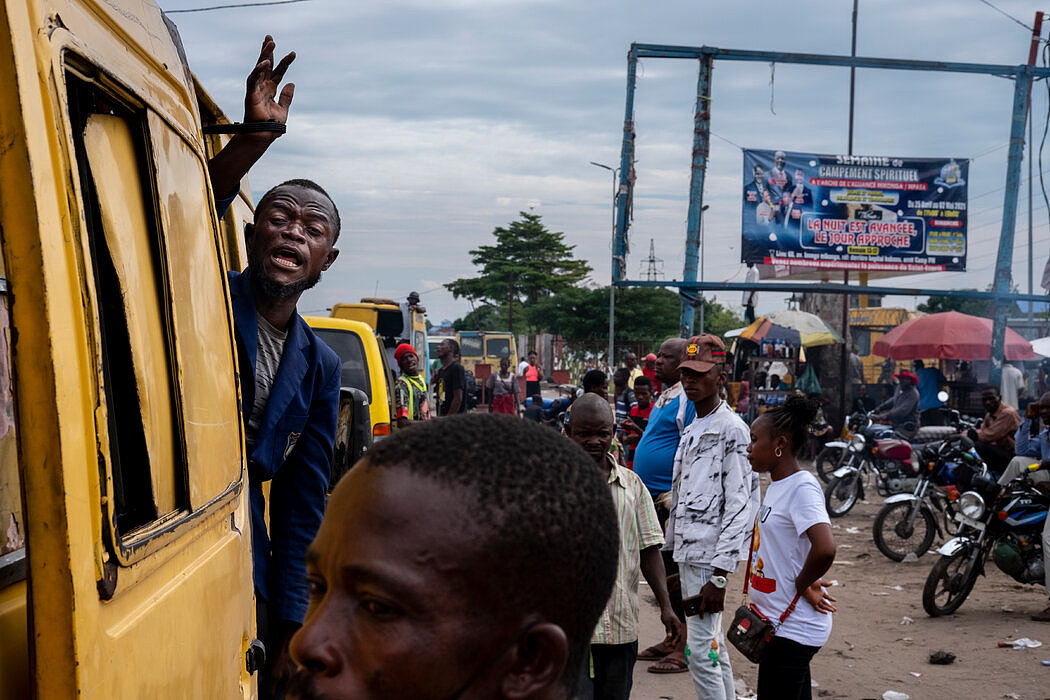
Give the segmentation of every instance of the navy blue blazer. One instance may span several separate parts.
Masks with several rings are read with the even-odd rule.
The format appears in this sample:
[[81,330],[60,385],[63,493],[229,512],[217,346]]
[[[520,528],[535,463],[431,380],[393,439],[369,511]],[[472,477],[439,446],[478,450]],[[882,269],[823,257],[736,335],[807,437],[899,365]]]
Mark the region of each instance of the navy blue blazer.
[[[297,313],[288,329],[283,354],[248,462],[255,588],[257,595],[269,603],[271,620],[303,622],[310,591],[306,581],[305,552],[321,524],[330,479],[339,404],[341,364],[337,355],[312,330]],[[243,417],[250,415],[254,401],[254,372],[257,353],[258,322],[252,290],[246,273],[228,272],[237,343]],[[269,532],[265,526],[266,503],[260,485],[270,479]]]

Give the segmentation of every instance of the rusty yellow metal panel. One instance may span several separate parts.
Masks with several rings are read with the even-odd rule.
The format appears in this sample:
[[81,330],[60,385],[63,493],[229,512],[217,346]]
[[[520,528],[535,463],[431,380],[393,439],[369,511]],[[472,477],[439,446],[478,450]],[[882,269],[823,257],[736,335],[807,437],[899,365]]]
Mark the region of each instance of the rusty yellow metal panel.
[[[7,615],[0,633],[8,659],[30,658],[29,690],[2,682],[0,698],[253,697],[255,680],[244,670],[244,653],[255,632],[246,489],[222,487],[245,483],[229,319],[207,183],[203,176],[197,113],[192,88],[155,5],[151,1],[0,0],[0,228],[3,257],[13,298],[12,325],[16,330],[13,361],[28,560],[26,584],[0,587]],[[189,273],[178,284],[196,286],[183,297],[168,291],[174,303],[171,340],[178,345],[178,394],[190,409],[182,413],[186,444],[203,441],[187,452],[188,481],[197,484],[193,509],[159,540],[160,546],[128,566],[116,566],[104,536],[98,452],[109,448],[95,425],[105,411],[99,388],[99,340],[89,251],[84,238],[83,194],[76,168],[66,95],[63,55],[78,56],[174,132],[198,164],[196,178],[187,180],[179,167],[157,191],[163,232],[191,232],[190,239],[165,242],[167,254],[184,245],[191,251],[178,261],[218,269]],[[218,358],[206,388],[186,375],[209,358]],[[222,331],[200,336],[187,306],[217,301],[219,306],[205,309],[201,329]],[[116,572],[116,583],[110,600],[100,598],[98,583],[102,568]],[[33,627],[9,637],[20,621],[30,620]],[[31,655],[17,638],[33,642]]]

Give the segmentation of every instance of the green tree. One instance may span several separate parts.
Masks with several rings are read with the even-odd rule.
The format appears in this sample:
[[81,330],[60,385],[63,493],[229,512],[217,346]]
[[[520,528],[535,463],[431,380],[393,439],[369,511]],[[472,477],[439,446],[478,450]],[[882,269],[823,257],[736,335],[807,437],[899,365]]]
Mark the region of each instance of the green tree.
[[444,285],[457,298],[464,297],[473,303],[485,304],[506,310],[507,327],[513,332],[516,319],[521,321],[523,304],[530,308],[551,295],[571,289],[590,273],[591,267],[584,261],[575,259],[573,253],[575,246],[565,244],[563,232],[551,232],[542,224],[540,216],[520,211],[520,219],[493,231],[496,241],[495,245],[480,246],[470,251],[472,263],[480,269],[477,277],[461,278]]
[[[619,344],[640,343],[656,343],[679,334],[680,301],[677,293],[665,288],[639,287],[617,288],[615,310],[615,342]],[[543,330],[562,335],[569,343],[598,342],[608,339],[608,310],[609,290],[607,286],[595,288],[574,287],[539,301],[530,311],[534,319],[543,319]],[[744,325],[743,319],[711,298],[704,298],[706,332],[720,335],[729,330]],[[693,326],[699,329],[699,309]]]
[[502,330],[509,327],[507,317],[506,310],[489,304],[482,304],[461,318],[456,319],[453,323],[453,327],[459,330]]
[[[979,317],[990,318],[994,317],[994,309],[991,301],[984,299],[954,297],[938,295],[931,295],[925,303],[917,304],[917,310],[927,313],[937,313],[953,311]],[[1020,314],[1020,310],[1016,303],[1010,303],[1009,314]],[[1016,293],[1020,290],[1016,285],[1012,285],[1011,292]],[[993,285],[989,284],[984,291],[991,291]],[[967,289],[959,291],[978,291],[975,289]]]

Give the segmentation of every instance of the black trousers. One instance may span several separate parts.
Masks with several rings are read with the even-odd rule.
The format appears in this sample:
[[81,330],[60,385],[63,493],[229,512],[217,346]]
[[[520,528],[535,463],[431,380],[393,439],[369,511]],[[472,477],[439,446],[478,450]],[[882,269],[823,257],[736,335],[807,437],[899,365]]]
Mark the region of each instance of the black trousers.
[[1014,457],[1014,453],[992,444],[977,440],[974,444],[975,449],[991,471],[993,471],[997,477],[1002,474],[1009,462]]
[[590,648],[590,656],[594,671],[594,678],[583,678],[581,697],[585,700],[629,700],[633,681],[633,671],[638,651],[638,641],[625,644],[593,644]]
[[820,647],[805,645],[786,638],[775,636],[759,666],[757,697],[761,700],[811,700],[812,694],[810,669],[809,664],[814,655],[819,651]]

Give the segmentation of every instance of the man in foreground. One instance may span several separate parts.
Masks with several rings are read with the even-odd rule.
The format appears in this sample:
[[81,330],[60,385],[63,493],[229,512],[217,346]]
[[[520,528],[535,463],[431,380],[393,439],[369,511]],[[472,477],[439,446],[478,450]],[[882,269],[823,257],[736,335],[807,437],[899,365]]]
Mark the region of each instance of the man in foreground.
[[617,571],[618,525],[606,478],[584,451],[554,431],[507,416],[474,414],[419,424],[376,445],[335,487],[326,518],[306,555],[311,601],[305,622],[291,643],[292,657],[299,666],[288,697],[300,699],[464,698],[568,700],[573,697],[586,660],[589,638],[609,597]]
[[[302,293],[315,285],[339,254],[335,246],[341,226],[338,210],[330,196],[315,182],[301,179],[286,181],[265,193],[256,207],[253,224],[244,226],[248,268],[228,275],[237,347],[247,456],[258,635],[266,647],[266,665],[260,681],[261,698],[280,697],[283,682],[291,671],[286,645],[304,617],[308,601],[304,559],[306,548],[321,523],[331,472],[339,400],[341,365],[337,355],[312,332],[295,308]],[[274,65],[274,40],[266,35],[257,64],[247,79],[244,124],[285,123],[295,87],[288,83],[277,96],[277,88],[295,55],[290,54]],[[220,215],[237,193],[241,179],[280,134],[277,130],[236,134],[208,165]],[[271,482],[269,504],[263,493],[263,483]]]
[[618,516],[620,551],[616,581],[613,591],[591,639],[591,661],[593,676],[585,679],[583,697],[604,700],[625,700],[629,699],[638,647],[638,592],[639,572],[644,576],[657,602],[666,631],[666,643],[673,645],[681,635],[681,626],[670,604],[660,547],[664,541],[652,500],[639,477],[628,469],[618,464],[609,453],[613,438],[614,424],[608,403],[595,394],[585,394],[575,402],[572,420],[568,427],[569,437],[586,451],[606,476]]
[[[699,700],[734,700],[734,680],[721,624],[728,574],[735,571],[739,562],[747,559],[747,548],[760,499],[758,477],[750,468],[746,451],[750,441],[750,429],[720,396],[725,382],[725,346],[719,337],[707,334],[690,339],[679,367],[685,396],[695,407],[696,417],[683,434],[674,462],[674,491],[666,539],[680,570],[683,603],[692,598],[696,603],[696,613],[687,617],[688,644],[691,650],[689,668]],[[710,662],[709,653],[718,657],[717,665]]]

